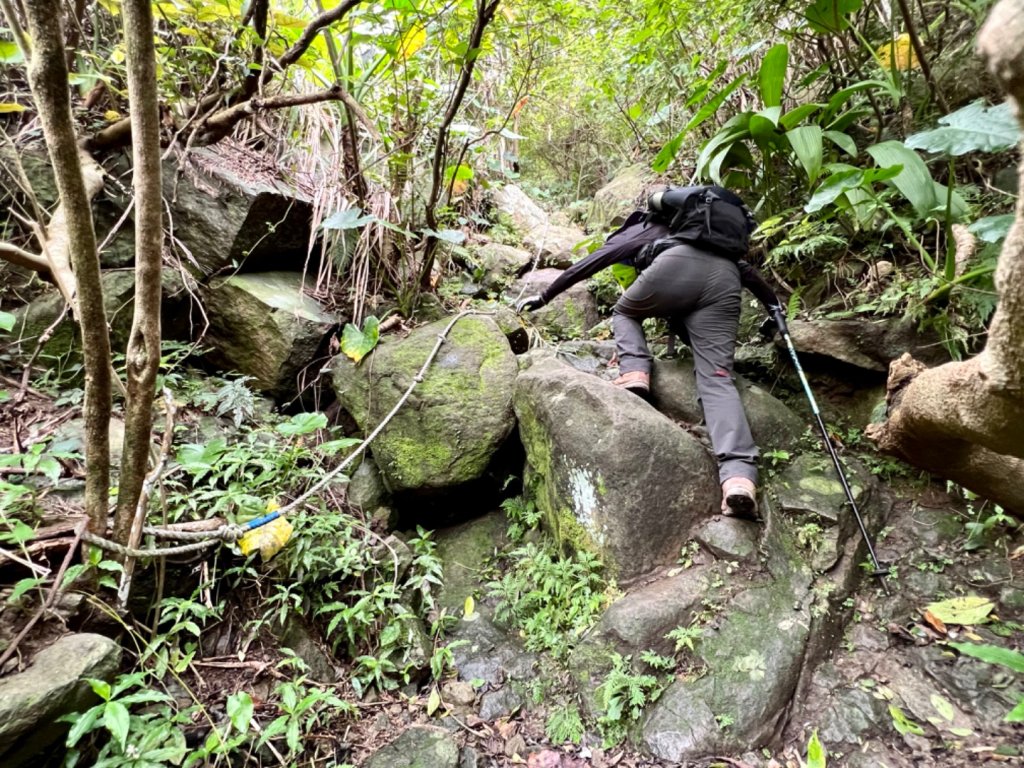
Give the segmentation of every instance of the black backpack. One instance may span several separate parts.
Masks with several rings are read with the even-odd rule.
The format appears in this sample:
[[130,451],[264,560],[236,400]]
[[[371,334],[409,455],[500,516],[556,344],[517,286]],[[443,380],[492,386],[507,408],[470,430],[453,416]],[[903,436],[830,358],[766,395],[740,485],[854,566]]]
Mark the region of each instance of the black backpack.
[[699,248],[733,260],[741,259],[748,254],[750,235],[757,227],[752,213],[737,195],[720,186],[671,187],[663,192],[653,194],[649,199],[648,219],[667,224],[671,234],[646,246],[636,258],[638,269],[646,268],[660,252],[681,243],[687,243]]

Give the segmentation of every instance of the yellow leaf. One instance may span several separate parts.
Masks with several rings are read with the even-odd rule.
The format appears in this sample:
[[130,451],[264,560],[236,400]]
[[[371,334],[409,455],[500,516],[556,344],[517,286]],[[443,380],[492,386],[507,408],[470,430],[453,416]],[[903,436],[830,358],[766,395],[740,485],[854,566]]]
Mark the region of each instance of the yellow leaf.
[[428,700],[426,710],[428,716],[432,716],[438,709],[441,703],[441,698],[435,685],[431,690]]
[[907,71],[921,68],[908,33],[902,33],[890,43],[883,44],[876,51],[881,65],[886,69],[895,69],[901,71]]
[[120,113],[115,110],[107,110],[104,114],[104,119],[109,122],[113,122],[117,120],[121,117]]
[[238,545],[243,554],[247,555],[258,549],[264,561],[269,560],[282,549],[289,539],[293,531],[293,526],[282,516],[260,527],[247,532],[239,540]]
[[27,109],[23,105],[11,102],[0,103],[0,114],[9,113],[23,112]]
[[457,197],[463,195],[467,191],[468,183],[465,179],[456,179],[452,185],[452,195]]
[[475,610],[475,601],[471,595],[466,597],[464,605],[464,618],[469,619],[473,617]]
[[420,24],[414,24],[402,37],[400,41],[397,58],[404,61],[411,57],[425,44],[426,38],[426,31]]
[[271,513],[281,508],[280,505],[276,499],[271,499],[266,502],[265,509],[266,513]]
[[953,624],[966,626],[987,623],[990,619],[989,615],[995,607],[991,601],[984,597],[973,595],[968,595],[929,604],[926,609],[931,615],[947,625]]

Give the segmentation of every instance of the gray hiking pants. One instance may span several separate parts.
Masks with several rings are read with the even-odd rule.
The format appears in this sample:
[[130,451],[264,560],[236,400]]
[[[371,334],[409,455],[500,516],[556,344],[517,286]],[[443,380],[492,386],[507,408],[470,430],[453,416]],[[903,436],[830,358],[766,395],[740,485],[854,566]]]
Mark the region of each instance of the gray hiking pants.
[[696,384],[712,445],[718,461],[721,482],[739,475],[756,483],[758,453],[733,378],[734,353],[740,310],[741,282],[737,265],[730,260],[682,244],[661,253],[618,300],[613,312],[613,327],[621,373],[640,371],[650,373],[652,359],[642,328],[642,320],[651,317],[666,317],[673,332],[692,348],[695,364]]

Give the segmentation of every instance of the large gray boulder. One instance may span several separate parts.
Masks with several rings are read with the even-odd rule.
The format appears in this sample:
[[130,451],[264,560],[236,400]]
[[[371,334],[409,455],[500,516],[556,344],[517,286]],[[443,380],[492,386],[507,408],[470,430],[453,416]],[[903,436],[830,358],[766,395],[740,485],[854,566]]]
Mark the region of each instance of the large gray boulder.
[[[501,329],[488,317],[469,315],[455,322],[437,356],[405,404],[373,442],[374,458],[391,492],[453,488],[481,477],[495,454],[515,425],[511,405],[516,373],[516,360]],[[403,339],[387,338],[359,365],[340,355],[332,363],[333,384],[342,407],[351,414],[362,431],[374,429],[398,401],[421,368],[449,321],[445,319],[416,329]]]
[[480,283],[485,290],[492,291],[499,291],[506,287],[520,274],[531,265],[531,255],[525,250],[494,242],[477,247],[473,252],[473,256],[479,264],[481,272]]
[[[54,288],[41,294],[28,304],[14,310],[16,321],[11,333],[21,353],[30,355],[47,330],[52,328],[50,335],[45,341],[42,352],[47,357],[55,358],[80,354],[80,335],[75,321],[68,312],[62,316],[66,302],[58,290]],[[111,332],[111,344],[114,353],[124,352],[130,332],[134,309],[134,271],[129,269],[103,270],[101,277],[105,312]],[[165,340],[186,340],[190,337],[189,314],[190,294],[180,273],[176,270],[164,268],[161,275],[162,289],[161,315],[162,335]]]
[[552,357],[540,355],[517,379],[514,406],[527,456],[527,486],[532,487],[549,528],[568,545],[598,553],[613,576],[626,583],[635,580],[675,561],[694,524],[711,513],[720,501],[715,464],[700,442],[634,395],[611,386],[596,377],[581,373]]
[[88,708],[98,701],[87,679],[113,680],[119,665],[121,649],[114,641],[100,635],[83,633],[64,636],[38,654],[26,670],[0,679],[0,764],[14,768],[21,765],[34,765],[41,750],[61,738],[68,728],[68,724],[57,722],[61,716]]
[[578,248],[586,237],[582,231],[574,227],[546,224],[529,230],[523,238],[523,244],[531,259],[536,258],[540,266],[566,269],[584,253]]
[[520,188],[514,185],[506,185],[492,192],[492,200],[497,210],[511,221],[519,235],[523,236],[533,229],[550,223],[548,214],[542,209]]
[[790,335],[798,352],[838,361],[867,371],[887,373],[889,363],[907,351],[930,366],[950,359],[935,334],[921,334],[912,321],[873,321],[861,319],[835,320],[793,321],[789,323]]
[[[793,412],[788,406],[765,390],[741,377],[737,377],[736,385],[755,440],[762,451],[768,449],[790,447],[798,441],[807,427],[807,423]],[[698,397],[693,360],[688,358],[656,359],[653,366],[651,384],[653,401],[657,408],[671,418],[690,423],[700,423],[704,416]]]
[[229,156],[234,150],[219,145],[215,147],[193,149],[179,168],[165,163],[162,179],[165,198],[172,201],[171,212],[175,236],[185,251],[182,261],[197,273],[208,275],[230,265],[244,265],[249,272],[258,269],[301,269],[309,249],[313,203],[310,198],[280,178],[276,170],[254,163],[251,158]]
[[303,292],[303,275],[295,272],[265,272],[213,279],[202,293],[209,325],[204,341],[211,349],[207,358],[216,364],[252,377],[254,387],[275,397],[285,397],[297,390],[297,377],[314,359],[327,334],[337,325],[337,319],[325,311],[318,302]]
[[657,179],[657,175],[652,172],[648,163],[638,163],[627,167],[617,173],[614,178],[594,194],[587,221],[588,228],[593,232],[621,225],[629,213],[639,208],[646,208],[645,193]]
[[[596,302],[584,283],[577,283],[561,293],[547,305],[528,314],[527,320],[537,328],[544,336],[557,339],[579,339],[601,321]],[[562,274],[562,270],[550,269],[539,269],[527,273],[505,293],[512,297],[527,296],[540,293],[550,285]]]

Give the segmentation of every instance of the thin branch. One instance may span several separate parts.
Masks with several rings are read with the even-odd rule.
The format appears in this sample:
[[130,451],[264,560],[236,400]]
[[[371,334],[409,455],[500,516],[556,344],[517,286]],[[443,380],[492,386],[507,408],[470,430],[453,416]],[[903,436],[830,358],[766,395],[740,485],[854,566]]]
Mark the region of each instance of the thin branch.
[[365,112],[346,89],[338,83],[327,89],[310,93],[298,94],[286,94],[263,98],[254,98],[219,111],[203,122],[201,143],[211,143],[228,134],[239,122],[262,111],[272,110],[332,101],[341,101],[349,108],[367,131],[377,140],[381,139],[379,133]]
[[46,274],[50,273],[50,266],[46,259],[41,256],[26,251],[10,243],[0,242],[0,257],[7,261],[16,265],[30,269],[34,271]]
[[949,113],[949,107],[938,86],[927,58],[926,52],[916,29],[907,0],[898,0],[898,4],[905,23],[906,29],[923,74],[936,101],[944,113]]
[[[318,15],[305,27],[298,40],[282,56],[277,62],[277,70],[283,71],[300,59],[313,42],[317,34],[323,29],[339,21],[363,0],[343,0],[339,5]],[[274,73],[269,67],[265,67],[260,83],[265,84],[273,77]]]

